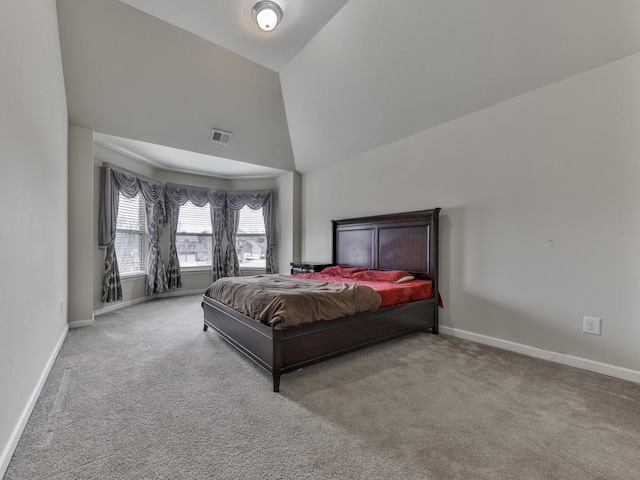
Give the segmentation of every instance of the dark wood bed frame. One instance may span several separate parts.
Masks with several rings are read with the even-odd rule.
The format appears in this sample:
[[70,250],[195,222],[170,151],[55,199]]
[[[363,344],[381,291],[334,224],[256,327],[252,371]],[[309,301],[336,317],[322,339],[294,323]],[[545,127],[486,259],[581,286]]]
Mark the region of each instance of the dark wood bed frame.
[[431,330],[434,334],[438,334],[438,217],[440,209],[333,221],[333,264],[384,270],[400,270],[409,272],[418,278],[433,280],[434,298],[385,308],[328,321],[323,321],[277,330],[258,322],[207,296],[203,296],[204,330],[211,327],[228,342],[272,375],[274,392],[278,392],[281,375],[311,364],[380,342],[421,330]]

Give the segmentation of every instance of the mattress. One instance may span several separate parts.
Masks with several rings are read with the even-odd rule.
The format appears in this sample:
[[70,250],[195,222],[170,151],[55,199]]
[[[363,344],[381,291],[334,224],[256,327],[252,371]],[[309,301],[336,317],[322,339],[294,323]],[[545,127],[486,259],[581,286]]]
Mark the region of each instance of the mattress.
[[334,276],[321,273],[307,273],[305,274],[295,274],[290,276],[294,278],[327,282],[364,285],[369,287],[376,291],[381,297],[381,301],[380,308],[388,307],[421,300],[433,298],[433,281],[417,279],[400,283],[387,282],[383,281],[373,281]]
[[320,320],[330,320],[378,309],[381,302],[381,296],[374,290],[366,286],[352,283],[319,281],[280,275],[258,275],[254,276],[234,277],[222,277],[210,285],[205,294],[243,314],[273,328],[278,330],[305,323],[309,323]]

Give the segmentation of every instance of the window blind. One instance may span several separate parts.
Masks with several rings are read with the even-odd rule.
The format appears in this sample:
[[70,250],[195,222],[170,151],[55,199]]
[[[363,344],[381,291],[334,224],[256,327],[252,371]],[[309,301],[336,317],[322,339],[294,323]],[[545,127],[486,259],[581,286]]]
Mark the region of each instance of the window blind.
[[212,266],[212,230],[210,208],[209,204],[202,207],[195,206],[191,201],[187,201],[180,209],[178,219],[176,242],[176,247],[181,267],[185,267]]
[[118,215],[116,225],[115,249],[120,273],[122,275],[141,273],[146,271],[147,256],[146,219],[145,203],[141,193],[132,198],[127,198],[120,192],[119,199]]
[[245,206],[240,209],[239,214],[239,223],[238,234],[258,234],[265,235],[265,227],[262,209],[254,210],[245,205]]
[[262,209],[254,210],[245,205],[239,211],[239,224],[236,239],[236,251],[238,256],[238,260],[241,268],[256,268],[261,269],[266,267],[265,255],[266,251],[266,240],[265,227]]
[[200,234],[204,233],[208,234],[212,234],[212,229],[210,212],[210,208],[209,204],[202,207],[195,206],[191,201],[188,201],[180,207],[177,231],[179,233]]

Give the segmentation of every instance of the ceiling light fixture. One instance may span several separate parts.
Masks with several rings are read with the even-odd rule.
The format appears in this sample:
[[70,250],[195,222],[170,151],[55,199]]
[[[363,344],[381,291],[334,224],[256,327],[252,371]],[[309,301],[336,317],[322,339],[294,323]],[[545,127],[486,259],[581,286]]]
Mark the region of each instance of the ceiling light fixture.
[[272,1],[259,1],[253,6],[251,13],[253,19],[263,31],[271,31],[275,29],[278,24],[282,21],[283,14],[282,10],[278,4]]

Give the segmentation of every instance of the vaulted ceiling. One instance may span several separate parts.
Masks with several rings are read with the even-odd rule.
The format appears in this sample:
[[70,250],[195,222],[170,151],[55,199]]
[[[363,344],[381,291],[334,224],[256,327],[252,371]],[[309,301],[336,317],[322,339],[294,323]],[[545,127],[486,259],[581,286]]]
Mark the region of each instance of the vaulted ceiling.
[[[324,0],[320,2],[281,1],[285,21],[271,34],[259,31],[249,18],[253,0],[58,0],[59,24],[70,121],[106,135],[108,139],[127,138],[133,150],[137,141],[172,147],[171,157],[181,169],[216,175],[226,161],[241,162],[249,166],[237,175],[276,175],[284,171],[310,172],[413,134],[640,51],[640,0],[406,0],[388,3],[381,0]],[[212,127],[234,133],[229,146],[215,145],[208,140]],[[180,158],[181,150],[201,154],[197,167]]]

